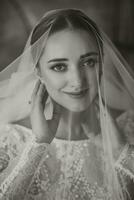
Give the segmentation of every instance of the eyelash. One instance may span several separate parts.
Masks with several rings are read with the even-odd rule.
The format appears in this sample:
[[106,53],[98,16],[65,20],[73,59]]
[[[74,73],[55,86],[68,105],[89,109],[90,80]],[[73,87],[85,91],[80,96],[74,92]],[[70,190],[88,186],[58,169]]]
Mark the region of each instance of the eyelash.
[[[50,69],[51,69],[56,72],[62,72],[66,71],[67,65],[63,63],[59,63],[61,64],[56,64],[51,67]],[[60,70],[62,69],[59,70],[55,69],[59,67],[64,67],[64,69]]]
[[94,67],[98,62],[97,58],[91,58],[89,59],[88,59],[84,61],[81,62],[81,66],[84,66],[86,64],[88,65],[84,67],[94,68]]
[[[64,63],[59,63],[54,65],[49,69],[51,69],[56,72],[65,72],[66,71],[68,66]],[[89,59],[88,59],[84,61],[83,60],[80,64],[81,67],[84,66],[85,63],[88,63],[90,65],[84,67],[94,68],[95,64],[97,64],[97,62],[98,62],[96,58],[91,58]],[[93,63],[91,66],[92,61]],[[60,69],[57,68],[60,67]]]

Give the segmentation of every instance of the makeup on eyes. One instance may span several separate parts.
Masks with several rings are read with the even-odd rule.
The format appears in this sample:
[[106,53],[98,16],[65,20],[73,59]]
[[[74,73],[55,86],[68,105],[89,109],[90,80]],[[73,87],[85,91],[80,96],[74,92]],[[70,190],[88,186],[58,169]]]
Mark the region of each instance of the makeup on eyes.
[[98,62],[98,58],[96,56],[92,56],[81,60],[80,62],[80,66],[88,67],[93,68]]
[[[93,68],[98,61],[98,59],[93,57],[89,57],[91,58],[87,58],[81,61],[80,60],[79,66],[81,67],[85,66],[83,67],[88,67]],[[52,64],[54,65],[50,66],[50,69],[54,70],[56,72],[65,72],[67,69],[68,65],[65,63],[55,63],[57,64]]]
[[[88,53],[87,53],[83,55],[80,56],[79,66],[80,64],[80,66],[84,66],[85,64],[85,68],[87,66],[92,68],[98,61],[98,53],[96,52],[90,52]],[[66,62],[70,61],[69,60],[68,58],[55,58],[50,60],[49,59],[48,63],[52,63],[52,66],[51,64],[50,69],[56,72],[64,72],[66,71],[68,66]]]
[[58,63],[53,65],[49,68],[55,71],[56,72],[61,72],[66,71],[67,67],[67,64],[63,63]]
[[[66,62],[70,60],[67,58],[54,58],[47,61],[49,62],[46,63],[60,62]],[[98,53],[96,52],[89,52],[80,56],[80,60],[91,56],[98,56]]]

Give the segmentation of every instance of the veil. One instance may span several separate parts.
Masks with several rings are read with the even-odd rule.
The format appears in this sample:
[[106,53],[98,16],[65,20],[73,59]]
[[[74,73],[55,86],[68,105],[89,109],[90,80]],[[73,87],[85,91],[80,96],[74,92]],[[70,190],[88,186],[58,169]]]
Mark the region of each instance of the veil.
[[[98,90],[97,99],[92,107],[92,104],[89,109],[84,114],[80,122],[84,132],[90,139],[90,132],[96,132],[96,138],[101,135],[102,141],[103,158],[104,162],[102,172],[103,170],[104,183],[107,187],[108,192],[109,192],[114,200],[124,200],[129,198],[129,194],[125,177],[122,173],[119,174],[115,166],[115,161],[119,159],[123,150],[122,148],[116,149],[120,140],[124,144],[124,148],[130,142],[129,137],[129,133],[125,130],[124,125],[126,121],[120,122],[121,120],[122,113],[131,113],[134,107],[134,73],[113,44],[101,29],[99,29],[100,35],[96,30],[95,26],[91,25],[89,19],[80,11],[72,9],[72,12],[77,12],[83,20],[91,26],[97,41],[100,54],[99,59],[102,70],[101,73],[101,79],[96,71]],[[14,123],[29,116],[31,110],[31,106],[29,103],[35,85],[39,78],[36,72],[36,68],[52,27],[55,22],[57,14],[64,10],[55,10],[47,13],[37,24],[32,30],[22,54],[13,62],[2,71],[0,73],[0,123]],[[31,45],[31,38],[36,28],[43,20],[46,20],[46,32],[40,34],[40,38]],[[48,97],[44,112],[46,119],[52,119],[53,115],[53,105],[50,97]],[[90,166],[85,164],[86,171],[88,174],[90,180],[91,177]],[[96,161],[90,164],[91,168],[96,168]],[[102,43],[103,47],[103,53],[100,48],[99,39]],[[97,161],[97,154],[96,152],[92,159]],[[95,122],[93,116],[97,115],[97,119]],[[93,153],[94,149],[92,149],[91,154]],[[131,144],[134,143],[131,139]],[[101,179],[100,175],[97,177]]]

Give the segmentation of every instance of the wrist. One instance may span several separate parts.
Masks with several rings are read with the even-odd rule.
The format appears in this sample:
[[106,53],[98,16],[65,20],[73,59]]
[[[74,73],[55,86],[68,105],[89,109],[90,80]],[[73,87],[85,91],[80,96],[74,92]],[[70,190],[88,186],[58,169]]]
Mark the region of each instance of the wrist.
[[52,138],[48,137],[43,135],[44,136],[35,136],[35,143],[40,144],[48,144],[48,145],[52,142]]

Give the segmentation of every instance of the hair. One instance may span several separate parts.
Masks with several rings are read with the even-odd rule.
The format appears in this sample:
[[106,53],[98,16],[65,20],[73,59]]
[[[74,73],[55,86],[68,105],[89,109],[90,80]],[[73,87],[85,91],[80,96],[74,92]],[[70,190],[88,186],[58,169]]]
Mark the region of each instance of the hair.
[[91,33],[93,33],[93,34],[97,41],[99,46],[100,46],[101,52],[103,52],[102,38],[99,30],[95,22],[94,22],[86,15],[80,10],[72,9],[57,9],[59,10],[54,10],[47,13],[41,20],[37,25],[33,31],[31,39],[31,45],[35,43],[47,30],[51,27],[50,31],[49,36],[57,32],[68,28],[69,29],[81,29]]

